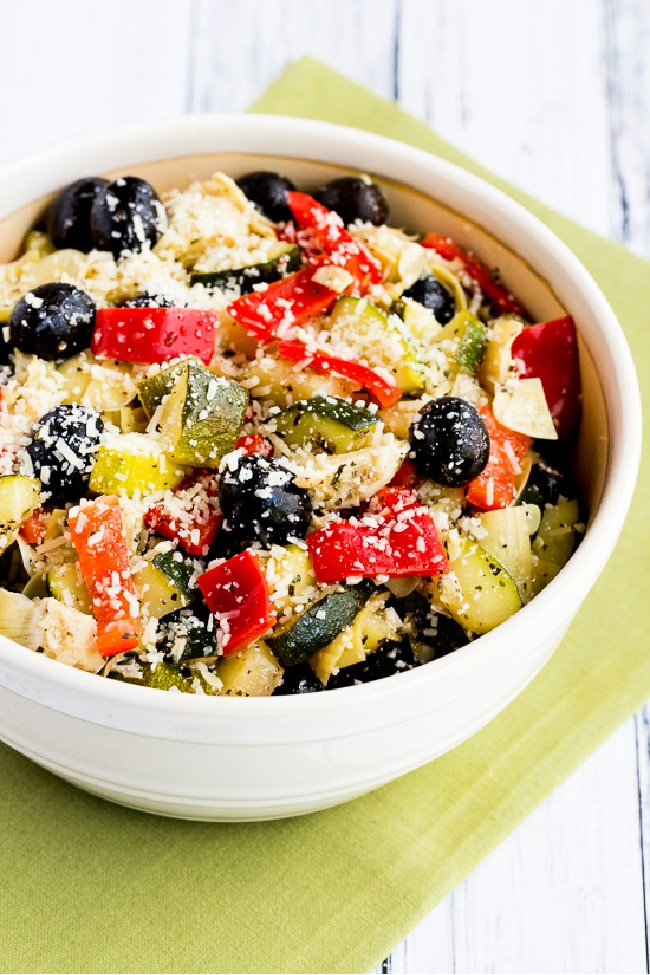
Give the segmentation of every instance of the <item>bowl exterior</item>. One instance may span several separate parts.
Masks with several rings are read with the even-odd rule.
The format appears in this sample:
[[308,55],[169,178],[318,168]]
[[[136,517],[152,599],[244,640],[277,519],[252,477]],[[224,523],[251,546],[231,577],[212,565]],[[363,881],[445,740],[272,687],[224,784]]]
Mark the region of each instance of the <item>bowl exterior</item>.
[[294,698],[252,699],[203,699],[104,681],[26,651],[0,637],[0,738],[54,773],[95,794],[142,810],[190,819],[217,820],[267,819],[309,812],[351,799],[398,777],[449,750],[483,726],[523,689],[552,653],[613,549],[630,502],[640,454],[640,407],[635,374],[623,334],[603,296],[577,259],[536,219],[495,189],[440,159],[395,142],[337,126],[276,117],[201,117],[169,120],[76,141],[30,157],[0,171],[0,259],[11,259],[23,234],[55,190],[78,176],[113,171],[147,175],[163,190],[221,168],[235,175],[251,168],[278,168],[310,188],[335,171],[373,170],[385,184],[396,220],[410,229],[447,232],[501,270],[507,285],[526,298],[539,320],[570,311],[580,330],[585,412],[581,445],[593,514],[586,537],[568,565],[543,593],[498,629],[434,664],[368,685]]
[[159,734],[151,733],[150,712],[140,713],[139,727],[127,730],[114,709],[89,707],[85,715],[51,705],[47,671],[24,688],[24,694],[10,687],[5,673],[0,689],[3,740],[51,772],[98,796],[149,812],[186,819],[210,821],[264,820],[303,814],[345,802],[389,782],[443,754],[481,728],[521,691],[552,653],[564,632],[564,625],[525,649],[514,647],[502,659],[504,671],[494,675],[490,658],[468,660],[464,673],[442,674],[434,695],[427,681],[379,707],[374,700],[344,716],[340,723],[309,721],[304,712],[297,718],[300,727],[269,741],[268,728],[273,713],[255,716],[244,738],[231,715],[219,730],[207,713],[202,720],[177,721],[173,729],[163,708],[158,717],[165,729]]

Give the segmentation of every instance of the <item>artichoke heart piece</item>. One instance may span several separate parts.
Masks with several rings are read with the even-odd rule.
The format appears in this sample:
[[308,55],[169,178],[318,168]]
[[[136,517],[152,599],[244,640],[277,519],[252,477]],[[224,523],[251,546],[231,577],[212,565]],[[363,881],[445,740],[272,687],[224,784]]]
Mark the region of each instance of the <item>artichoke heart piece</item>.
[[283,463],[294,475],[295,484],[309,491],[318,505],[326,509],[355,507],[363,501],[368,499],[392,480],[409,451],[409,443],[385,432],[369,446],[353,451],[329,455],[323,452],[296,451],[285,457]]
[[515,339],[521,333],[523,326],[522,320],[517,318],[504,316],[490,322],[487,331],[487,339],[484,353],[479,372],[480,383],[485,387],[490,388],[492,384],[502,385],[517,375],[517,369],[512,356],[512,346]]
[[43,638],[43,632],[39,625],[42,614],[38,603],[22,594],[0,588],[0,634],[16,642],[27,649],[36,650],[41,646]]
[[403,322],[395,315],[388,315],[365,298],[342,296],[335,303],[330,316],[328,334],[332,346],[349,348],[355,358],[366,361],[372,368],[379,368],[389,371],[401,392],[414,393],[422,391],[424,370],[417,357],[417,350]]
[[474,376],[483,358],[486,341],[485,330],[483,325],[478,318],[466,309],[457,313],[441,330],[435,337],[434,341],[444,349],[449,348],[449,359],[455,370],[462,370]]
[[510,429],[534,438],[554,440],[559,438],[547,402],[541,380],[536,377],[518,379],[517,383],[506,387],[497,387],[494,392],[493,407],[494,415],[498,422]]
[[367,603],[358,613],[352,623],[339,633],[331,643],[311,656],[309,663],[311,668],[322,683],[326,685],[330,677],[340,669],[351,666],[364,660],[371,653],[375,651],[384,640],[395,640],[399,635],[401,623],[394,609],[386,607],[388,593],[378,593],[371,596]]
[[8,546],[13,539],[13,535],[20,525],[39,505],[41,486],[40,482],[37,478],[20,475],[7,475],[0,478],[0,551]]
[[217,468],[223,456],[235,447],[245,420],[249,394],[239,383],[215,376],[202,366],[191,361],[183,364],[173,386],[156,411],[149,428],[158,439],[166,453],[178,464]]
[[220,695],[244,697],[260,697],[271,696],[276,687],[281,684],[283,673],[283,668],[268,646],[262,641],[258,641],[235,654],[220,658],[216,665],[216,675],[222,683]]

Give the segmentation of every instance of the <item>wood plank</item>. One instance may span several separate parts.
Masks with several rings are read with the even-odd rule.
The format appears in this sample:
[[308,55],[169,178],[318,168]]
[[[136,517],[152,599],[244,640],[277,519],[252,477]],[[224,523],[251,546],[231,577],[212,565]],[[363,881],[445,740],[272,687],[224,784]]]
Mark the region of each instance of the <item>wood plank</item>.
[[55,4],[44,4],[38,0],[23,0],[19,3],[2,4],[0,16],[0,58],[5,92],[2,103],[3,138],[0,142],[0,163],[30,149],[72,136],[140,120],[180,114],[184,110],[189,24],[185,10],[180,18],[176,0],[113,0],[103,8],[92,8],[78,0],[60,0]]
[[605,233],[608,229],[607,184],[609,169],[605,99],[599,62],[601,38],[600,8],[590,0],[550,0],[542,5],[499,0],[486,4],[470,1],[429,3],[425,0],[409,0],[401,5],[397,92],[402,106],[415,115],[428,121],[437,132],[490,169],[592,229]]
[[[650,49],[650,10],[644,0],[621,0],[620,3],[604,2],[605,43],[603,50],[604,72],[609,104],[609,122],[613,178],[610,196],[611,234],[640,254],[650,258],[650,131],[647,123],[650,116],[650,71],[647,66]],[[650,704],[646,705],[635,719],[639,781],[639,811],[641,828],[644,893],[646,909],[646,971],[650,970],[650,918],[647,913],[650,902]]]
[[646,972],[642,869],[639,852],[639,826],[634,721],[630,719],[494,852],[392,954],[387,969],[393,973],[487,972],[518,973]]
[[208,112],[227,112],[242,111],[292,62],[307,53],[319,58],[354,80],[364,84],[380,96],[389,98],[393,95],[396,0],[329,0],[327,4],[306,3],[302,0],[246,0],[232,5],[200,0],[197,14],[196,45],[193,57],[194,77],[191,111]]
[[650,8],[644,0],[621,0],[617,3],[603,0],[603,24],[602,73],[608,101],[608,137],[612,175],[608,197],[610,234],[645,256],[650,256],[650,128],[647,121],[650,116]]

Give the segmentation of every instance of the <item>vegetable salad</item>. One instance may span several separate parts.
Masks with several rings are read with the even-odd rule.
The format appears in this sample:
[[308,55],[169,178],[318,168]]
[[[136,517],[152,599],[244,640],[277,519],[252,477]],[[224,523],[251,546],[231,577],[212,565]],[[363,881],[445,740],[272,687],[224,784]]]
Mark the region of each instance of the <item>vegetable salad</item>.
[[422,237],[392,225],[382,186],[365,175],[342,176],[306,193],[281,174],[257,171],[234,179],[223,173],[161,195],[141,177],[81,178],[58,192],[42,225],[28,233],[21,257],[0,267],[0,632],[28,649],[104,677],[172,691],[217,695],[264,696],[323,691],[373,680],[427,664],[498,626],[534,597],[563,567],[580,539],[585,514],[570,473],[570,458],[581,412],[577,335],[571,316],[537,323],[484,263],[433,228]]

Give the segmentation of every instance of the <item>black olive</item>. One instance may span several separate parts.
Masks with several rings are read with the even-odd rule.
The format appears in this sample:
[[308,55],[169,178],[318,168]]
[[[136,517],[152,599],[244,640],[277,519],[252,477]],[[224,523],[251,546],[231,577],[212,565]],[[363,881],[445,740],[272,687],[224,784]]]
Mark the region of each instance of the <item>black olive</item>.
[[562,474],[541,462],[532,465],[526,484],[519,496],[518,502],[535,504],[543,509],[546,504],[554,505],[558,503],[561,493],[568,497],[572,491],[566,487],[566,477]]
[[87,253],[94,247],[90,227],[90,213],[93,202],[99,192],[110,181],[99,177],[87,177],[76,180],[63,189],[54,200],[48,213],[47,224],[48,231],[56,248],[73,248]]
[[276,223],[291,221],[292,215],[287,203],[287,192],[295,190],[294,184],[286,177],[274,172],[266,171],[256,171],[245,174],[237,180],[237,184],[244,193],[268,219]]
[[103,186],[93,201],[90,214],[90,222],[93,244],[97,249],[109,251],[116,257],[125,252],[140,253],[148,242],[152,247],[157,241],[165,225],[165,215],[164,208],[156,192],[148,182],[138,177],[125,176]]
[[131,308],[166,308],[177,307],[177,302],[165,294],[159,293],[154,294],[145,291],[137,294],[131,298],[120,302],[118,307]]
[[182,661],[216,656],[216,630],[207,608],[201,601],[193,605],[185,607],[167,615],[160,620],[156,640],[157,650],[163,653],[166,662],[176,664]]
[[386,223],[389,211],[387,202],[379,186],[367,177],[354,177],[350,176],[335,179],[325,184],[314,193],[314,197],[324,206],[338,213],[346,226],[358,220],[378,226]]
[[30,458],[34,473],[41,481],[43,492],[49,492],[50,500],[56,504],[77,501],[87,490],[92,466],[103,428],[101,417],[94,411],[78,405],[59,405],[46,412],[31,431],[31,440],[25,449]]
[[456,314],[456,302],[454,294],[434,275],[422,277],[402,293],[404,297],[411,298],[433,312],[438,323],[443,325],[448,323]]
[[399,642],[387,641],[372,652],[363,660],[356,664],[343,668],[331,676],[327,684],[328,689],[370,682],[410,670],[419,665],[412,651],[409,641],[405,639]]
[[254,455],[242,456],[233,470],[227,465],[220,478],[219,500],[223,518],[220,535],[228,537],[228,550],[241,551],[256,542],[267,548],[274,544],[284,544],[292,538],[304,538],[311,522],[312,507],[308,492],[294,483],[292,474],[276,461]]
[[96,306],[88,294],[70,284],[53,282],[38,286],[21,298],[12,311],[8,322],[10,343],[21,351],[50,361],[68,359],[89,346],[95,322]]
[[427,659],[440,658],[469,643],[468,637],[462,626],[455,620],[436,611],[422,594],[417,591],[400,600],[395,600],[395,608],[404,619],[408,636],[412,648],[416,654],[418,646],[424,645]]
[[[533,449],[539,456],[544,464],[555,471],[569,472],[571,470],[574,450],[575,445],[570,438],[559,438],[556,440],[548,440],[536,439],[533,444]],[[573,495],[564,492],[567,497]]]
[[299,665],[287,668],[284,673],[282,683],[274,689],[273,696],[285,696],[299,694],[319,692],[327,689],[314,673],[308,663],[306,662]]
[[0,323],[0,366],[5,366],[9,365],[9,357],[13,349],[13,346],[11,340],[11,330],[8,321],[4,323]]
[[410,436],[411,456],[419,472],[440,484],[453,487],[464,486],[479,475],[485,467],[489,458],[490,442],[486,425],[476,408],[468,401],[461,398],[446,396],[431,401],[424,406],[412,427]]
[[424,640],[434,647],[436,659],[446,655],[469,643],[469,639],[465,630],[456,620],[443,614],[432,612],[429,621],[431,630],[435,628],[435,635],[425,635]]

